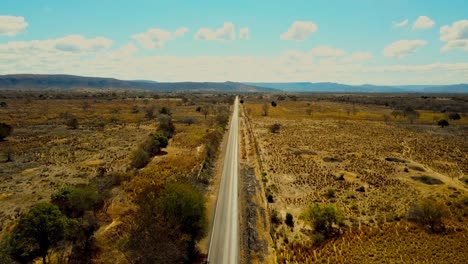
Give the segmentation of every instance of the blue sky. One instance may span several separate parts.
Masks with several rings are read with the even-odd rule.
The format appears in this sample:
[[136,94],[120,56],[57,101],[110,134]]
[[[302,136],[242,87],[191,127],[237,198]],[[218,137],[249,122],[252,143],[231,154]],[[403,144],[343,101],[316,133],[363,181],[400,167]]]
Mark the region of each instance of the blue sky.
[[147,79],[163,81],[310,81],[314,82],[325,81],[359,84],[364,83],[387,84],[468,83],[468,4],[467,0],[435,1],[400,0],[386,1],[365,0],[291,1],[164,1],[83,0],[79,1],[39,0],[34,1],[0,0],[0,74],[27,73],[61,73],[134,79]]

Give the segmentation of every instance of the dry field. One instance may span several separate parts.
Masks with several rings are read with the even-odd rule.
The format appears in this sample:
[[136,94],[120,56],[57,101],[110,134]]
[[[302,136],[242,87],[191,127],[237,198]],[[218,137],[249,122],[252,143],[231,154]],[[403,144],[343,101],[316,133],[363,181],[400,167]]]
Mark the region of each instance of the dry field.
[[[97,234],[98,243],[106,247],[106,233],[114,232],[120,222],[120,217],[133,208],[131,200],[144,185],[163,181],[168,177],[188,176],[199,171],[203,156],[203,140],[214,117],[210,116],[205,120],[203,114],[195,111],[196,105],[182,102],[181,99],[138,99],[127,99],[97,100],[93,99],[45,100],[3,99],[9,106],[5,108],[0,108],[0,121],[12,125],[14,129],[13,134],[0,144],[0,235],[10,227],[18,216],[39,201],[49,201],[52,193],[65,186],[87,183],[96,176],[103,167],[107,172],[129,172],[130,154],[157,126],[156,119],[148,120],[145,116],[145,109],[154,107],[156,116],[159,108],[165,106],[171,109],[177,133],[163,152],[155,157],[145,168],[136,173],[134,178],[113,191],[113,198],[105,204],[101,218],[105,224]],[[69,129],[65,124],[65,115],[71,115],[77,118],[79,125],[78,129]],[[181,122],[186,117],[193,117],[194,124],[189,125]],[[108,256],[103,256],[102,259],[112,258],[112,251]],[[7,155],[12,156],[12,161],[7,162]],[[105,263],[116,263],[106,259]],[[98,239],[103,238],[103,242]]]
[[[385,123],[383,115],[390,115],[392,109],[384,107],[356,105],[323,101],[306,102],[302,101],[280,101],[277,107],[269,106],[268,116],[262,116],[263,103],[258,101],[250,103],[247,97],[244,109],[248,115],[258,145],[262,169],[265,174],[265,187],[273,196],[274,202],[268,204],[269,210],[275,209],[284,218],[288,211],[294,216],[295,228],[289,228],[284,223],[276,227],[272,234],[278,263],[300,263],[318,260],[336,262],[388,262],[390,257],[396,261],[429,262],[433,258],[440,261],[454,252],[468,252],[466,237],[468,233],[468,206],[461,201],[468,198],[468,185],[463,181],[468,175],[468,123],[466,117],[456,121],[451,121],[449,127],[441,128],[434,125],[434,120],[442,119],[444,114],[421,110],[421,118],[412,125],[402,118],[396,119],[392,117]],[[323,247],[311,247],[309,226],[302,221],[300,215],[311,203],[334,204],[344,215],[344,225],[341,229],[344,241],[327,242]],[[445,205],[450,213],[446,225],[457,231],[453,234],[442,236],[426,234],[421,230],[411,227],[402,230],[399,225],[411,225],[404,220],[410,205],[424,197],[433,197]],[[425,176],[440,180],[443,184],[429,185],[417,180]],[[280,133],[270,133],[270,126],[275,123],[281,124]],[[421,254],[411,259],[404,254],[417,253],[424,248]],[[436,246],[443,241],[448,247]],[[460,257],[452,263],[459,263],[464,257]],[[353,235],[355,230],[359,230],[359,236]],[[430,249],[438,250],[434,256]],[[312,109],[310,116],[307,109]]]

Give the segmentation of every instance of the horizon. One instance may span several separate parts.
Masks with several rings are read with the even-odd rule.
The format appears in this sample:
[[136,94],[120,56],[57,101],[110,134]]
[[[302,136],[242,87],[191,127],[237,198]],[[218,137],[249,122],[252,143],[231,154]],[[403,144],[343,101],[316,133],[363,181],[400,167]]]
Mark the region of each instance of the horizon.
[[0,60],[7,62],[0,65],[0,74],[58,74],[165,82],[231,82],[249,83],[268,82],[272,83],[325,82],[353,85],[379,85],[386,86],[467,84],[468,77],[468,16],[462,11],[468,9],[468,2],[458,0],[445,2],[405,1],[379,2],[365,0],[349,2],[333,1],[254,2],[217,3],[213,1],[174,3],[158,1],[134,1],[129,7],[126,1],[81,1],[77,3],[64,3],[54,0],[30,3],[7,2],[2,4],[0,15]]

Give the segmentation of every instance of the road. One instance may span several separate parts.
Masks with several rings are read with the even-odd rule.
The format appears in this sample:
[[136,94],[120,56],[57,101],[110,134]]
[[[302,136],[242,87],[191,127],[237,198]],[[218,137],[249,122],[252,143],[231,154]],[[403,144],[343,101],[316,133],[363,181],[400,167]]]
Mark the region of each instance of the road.
[[239,230],[238,207],[238,116],[239,100],[237,96],[234,103],[234,108],[229,131],[228,144],[226,150],[222,175],[218,194],[208,255],[208,262],[211,264],[237,264],[239,261]]

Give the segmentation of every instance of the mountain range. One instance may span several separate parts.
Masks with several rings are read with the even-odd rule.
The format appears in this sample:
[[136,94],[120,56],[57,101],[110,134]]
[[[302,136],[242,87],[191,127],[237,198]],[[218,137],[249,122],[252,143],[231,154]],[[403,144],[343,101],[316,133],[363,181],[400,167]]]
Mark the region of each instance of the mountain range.
[[408,85],[392,86],[367,84],[361,85],[351,85],[329,82],[320,82],[316,83],[308,82],[290,82],[286,83],[274,82],[248,82],[244,83],[238,82],[160,82],[144,80],[121,80],[112,78],[90,77],[86,77],[71,75],[47,75],[20,74],[16,75],[0,75],[0,89],[35,90],[80,89],[96,89],[100,90],[117,89],[126,90],[130,89],[145,90],[152,90],[162,92],[218,92],[231,93],[254,92],[317,92],[324,93],[328,92],[333,93],[468,93],[468,84],[436,85]]

